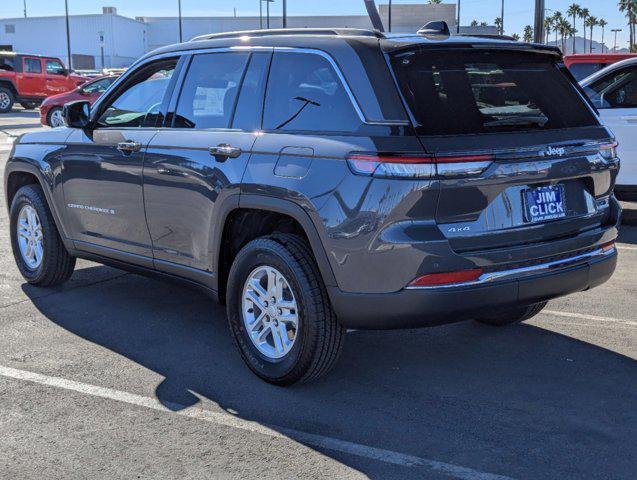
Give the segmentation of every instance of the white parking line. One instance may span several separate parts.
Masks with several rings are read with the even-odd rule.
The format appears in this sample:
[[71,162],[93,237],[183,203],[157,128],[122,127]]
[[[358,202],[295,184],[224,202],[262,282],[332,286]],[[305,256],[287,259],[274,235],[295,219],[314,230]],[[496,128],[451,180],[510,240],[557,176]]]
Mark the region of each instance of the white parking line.
[[620,250],[637,250],[637,247],[635,246],[631,246],[620,244],[616,244],[616,247]]
[[631,326],[637,326],[637,321],[633,321],[624,319],[620,319],[609,317],[596,316],[592,315],[577,313],[557,311],[548,310],[544,310],[542,313],[550,315],[572,318],[588,320],[600,322],[610,322],[628,325]]
[[229,427],[245,431],[284,439],[288,438],[314,447],[327,449],[404,467],[422,467],[438,473],[459,479],[470,480],[511,480],[511,477],[488,473],[452,464],[405,454],[296,430],[273,426],[269,427],[252,421],[242,419],[225,412],[215,412],[196,407],[187,408],[181,405],[174,405],[182,410],[175,412],[165,407],[157,399],[117,390],[7,367],[0,365],[0,376],[39,384],[121,402]]

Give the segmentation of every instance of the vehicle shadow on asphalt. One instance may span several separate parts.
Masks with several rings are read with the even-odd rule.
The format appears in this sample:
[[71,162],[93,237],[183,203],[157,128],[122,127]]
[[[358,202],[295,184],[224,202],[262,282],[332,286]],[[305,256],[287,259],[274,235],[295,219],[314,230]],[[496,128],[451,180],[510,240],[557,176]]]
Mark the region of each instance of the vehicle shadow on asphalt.
[[[519,478],[629,478],[632,474],[636,428],[636,362],[622,355],[531,325],[495,328],[467,322],[429,329],[377,332],[358,331],[347,334],[344,352],[335,370],[321,381],[285,389],[268,385],[251,374],[236,352],[227,327],[224,308],[196,291],[130,274],[101,283],[42,296],[43,291],[24,284],[23,289],[44,316],[67,331],[121,355],[166,378],[156,389],[156,397],[171,409],[187,408],[205,397],[242,418],[273,426],[303,431]],[[412,469],[388,470],[385,464],[324,450],[319,451],[374,478],[421,476]],[[115,270],[99,265],[75,273],[103,277]]]

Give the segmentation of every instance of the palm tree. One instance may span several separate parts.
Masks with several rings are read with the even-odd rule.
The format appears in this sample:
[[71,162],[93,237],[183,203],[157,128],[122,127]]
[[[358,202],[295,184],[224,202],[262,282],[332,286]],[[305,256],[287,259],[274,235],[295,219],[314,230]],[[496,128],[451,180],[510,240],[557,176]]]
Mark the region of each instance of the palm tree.
[[520,35],[516,34],[518,33],[513,33],[511,36],[515,41],[519,41],[520,39]]
[[551,34],[554,23],[552,17],[546,17],[544,20],[544,28],[546,33],[546,37],[545,42],[547,45],[549,42],[550,32]]
[[637,1],[633,0],[619,0],[618,5],[620,11],[626,14],[628,21],[630,36],[630,50],[633,51],[633,46],[635,42],[635,21],[637,10]]
[[565,49],[565,42],[568,35],[572,33],[573,29],[570,23],[565,18],[561,17],[557,24],[557,30],[561,37],[561,41],[562,51],[566,50]]
[[470,25],[473,27],[477,27],[479,25],[477,20],[474,19],[471,23]]
[[601,41],[602,45],[601,50],[602,48],[602,53],[604,53],[605,46],[604,44],[605,28],[608,24],[606,20],[602,18],[602,19],[599,20],[598,25],[600,26],[602,30],[602,34]]
[[594,16],[589,16],[585,24],[585,26],[590,28],[590,46],[589,53],[592,53],[593,47],[593,28],[598,25],[598,19]]
[[[576,19],[579,15],[582,9],[580,5],[574,3],[574,4],[570,5],[568,10],[567,13],[568,16],[573,18],[573,28],[576,33]],[[573,37],[573,52],[571,53],[575,54],[576,52],[576,38],[574,34]]]
[[533,38],[533,27],[530,25],[524,26],[523,37],[524,42],[528,43],[532,42]]
[[583,29],[584,49],[584,54],[586,51],[586,23],[587,19],[590,15],[590,11],[586,8],[582,8],[580,12],[579,17],[584,20],[583,21],[584,28]]
[[484,27],[488,26],[488,23],[484,21],[482,22],[480,22],[480,26]]
[[502,35],[504,32],[502,28],[503,24],[502,19],[501,17],[497,17],[494,21],[494,23],[498,30]]
[[553,21],[553,28],[555,35],[555,44],[557,47],[558,43],[558,34],[560,33],[560,29],[559,26],[563,19],[562,13],[560,11],[556,11],[552,17]]
[[442,0],[429,0],[428,3],[431,4],[441,4]]

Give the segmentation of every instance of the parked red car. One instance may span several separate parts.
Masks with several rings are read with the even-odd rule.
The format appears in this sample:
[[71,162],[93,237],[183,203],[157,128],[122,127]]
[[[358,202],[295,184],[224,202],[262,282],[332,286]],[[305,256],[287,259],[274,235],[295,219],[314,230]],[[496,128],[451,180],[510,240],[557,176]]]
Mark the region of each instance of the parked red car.
[[18,102],[26,109],[34,108],[46,97],[71,90],[86,82],[87,78],[70,73],[59,58],[2,51],[0,55],[0,113],[7,113],[12,109],[14,102]]
[[40,117],[42,125],[47,125],[53,127],[63,126],[64,122],[62,116],[62,108],[65,103],[77,100],[84,100],[89,101],[91,105],[119,76],[102,76],[88,82],[72,91],[48,97],[43,101],[40,107]]
[[579,81],[606,67],[607,66],[625,59],[637,57],[637,54],[625,54],[607,53],[605,54],[582,54],[568,55],[564,57],[564,62],[566,66],[571,72],[575,78]]

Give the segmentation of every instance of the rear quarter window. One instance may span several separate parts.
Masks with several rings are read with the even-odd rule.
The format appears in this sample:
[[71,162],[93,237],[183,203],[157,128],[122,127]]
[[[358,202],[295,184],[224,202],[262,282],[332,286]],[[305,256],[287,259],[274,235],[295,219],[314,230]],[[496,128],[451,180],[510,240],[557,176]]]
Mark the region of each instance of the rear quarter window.
[[391,60],[402,93],[418,124],[419,135],[451,135],[562,129],[597,125],[597,120],[574,86],[551,60],[548,56],[522,52],[431,50],[412,50],[392,55]]

